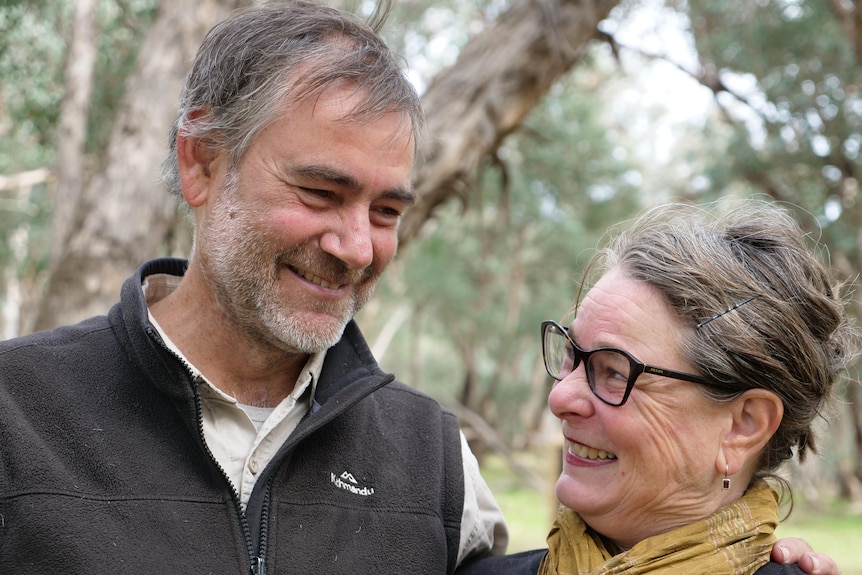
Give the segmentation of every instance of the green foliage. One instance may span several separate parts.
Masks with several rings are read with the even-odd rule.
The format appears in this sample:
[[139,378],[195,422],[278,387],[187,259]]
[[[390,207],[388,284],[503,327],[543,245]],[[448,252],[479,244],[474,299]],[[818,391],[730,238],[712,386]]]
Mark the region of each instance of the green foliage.
[[6,124],[0,131],[0,173],[7,173],[45,166],[53,162],[53,148],[56,137],[56,128],[63,89],[63,66],[65,43],[62,32],[58,27],[61,22],[69,20],[68,4],[62,3],[51,11],[35,3],[19,2],[0,7],[0,76],[3,80],[0,91],[0,125]]
[[[34,255],[46,255],[49,243],[50,216],[48,190],[44,183],[31,188],[27,193],[12,194],[0,192],[0,269],[13,264],[18,271],[18,275],[25,275],[25,270],[32,274],[42,271],[47,264],[47,260],[43,257],[22,258],[22,252],[27,252]],[[4,295],[0,289],[0,303]]]
[[[0,5],[0,144],[0,176],[53,166],[56,153],[60,108],[64,93],[64,73],[73,18],[73,2],[41,2],[33,0],[4,0]],[[158,0],[105,0],[98,3],[94,32],[97,50],[88,133],[87,150],[96,158],[106,144],[111,125],[143,35],[154,18]],[[49,185],[40,184],[30,189],[0,190],[0,270],[15,269],[18,278],[31,277],[46,268],[51,226],[51,197]],[[0,289],[1,302],[5,290]]]
[[97,18],[99,30],[97,37],[97,56],[94,78],[94,91],[88,125],[88,153],[98,154],[107,144],[114,117],[119,107],[125,86],[125,78],[130,75],[137,59],[139,48],[145,33],[154,20],[159,2],[155,0],[118,0],[114,2],[100,2]]
[[[17,1],[0,5],[0,157],[0,175],[53,165],[60,107],[64,92],[64,71],[71,28],[73,2],[53,2]],[[123,90],[125,78],[130,71],[143,35],[155,16],[158,0],[112,0],[98,3],[95,30],[97,56],[89,128],[88,149],[96,154],[103,148]]]
[[[747,108],[734,107],[731,113],[748,114],[748,123],[738,122],[718,159],[709,172],[716,191],[735,182],[798,206],[800,215],[816,233],[818,224],[824,228],[823,242],[838,248],[854,263],[862,261],[856,236],[862,212],[857,200],[862,136],[862,69],[856,60],[853,47],[828,3],[816,1],[782,2],[729,1],[687,4],[700,57],[721,72],[723,79],[736,94],[745,96]],[[740,79],[753,86],[744,90],[738,87]],[[812,222],[804,213],[814,214],[819,222]]]
[[558,476],[554,471],[557,453],[550,450],[543,451],[517,452],[513,457],[520,464],[543,476],[547,484],[546,489],[540,490],[529,487],[517,475],[507,461],[498,456],[490,456],[483,461],[481,471],[502,510],[509,526],[510,534],[510,541],[507,553],[513,553],[546,547],[546,537],[551,527],[558,504],[554,495],[554,484]]
[[393,14],[384,31],[385,38],[394,51],[406,60],[411,77],[420,91],[438,71],[454,63],[460,51],[473,35],[493,20],[505,2],[498,0],[436,0],[432,3],[425,0],[402,0],[393,3]]

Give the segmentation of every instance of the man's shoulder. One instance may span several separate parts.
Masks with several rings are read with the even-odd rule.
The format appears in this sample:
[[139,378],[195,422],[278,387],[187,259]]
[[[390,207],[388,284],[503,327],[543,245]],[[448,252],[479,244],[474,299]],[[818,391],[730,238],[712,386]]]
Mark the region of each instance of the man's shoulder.
[[0,357],[12,353],[19,356],[23,354],[31,353],[35,354],[44,353],[58,354],[58,349],[70,346],[74,346],[79,342],[98,335],[106,330],[110,330],[110,323],[106,316],[95,316],[74,324],[32,333],[9,339],[0,342]]
[[458,568],[454,574],[458,575],[536,575],[541,561],[548,549],[537,549],[513,554],[488,557],[466,563]]
[[800,569],[797,564],[781,564],[771,561],[756,571],[754,575],[804,575],[805,572]]
[[[115,303],[102,315],[98,315],[73,323],[0,341],[0,357],[11,352],[18,354],[29,352],[37,354],[44,352],[56,354],[58,349],[83,344],[92,339],[101,337],[103,333],[112,330],[116,323],[124,321],[126,314],[121,311],[120,304]],[[145,262],[135,274],[124,282],[124,288],[131,287],[134,298],[125,302],[127,307],[144,301],[140,286],[141,278],[151,274],[181,274],[187,264],[186,260],[171,258],[161,258]],[[144,310],[146,304],[141,303]]]
[[379,390],[378,393],[382,393],[381,398],[386,397],[385,401],[391,401],[394,399],[402,404],[414,407],[421,407],[433,412],[440,412],[445,417],[456,417],[452,411],[433,397],[407,384],[396,379],[391,382]]
[[439,404],[438,401],[429,395],[395,378],[395,379],[383,388],[397,394],[402,394],[417,401],[435,403]]

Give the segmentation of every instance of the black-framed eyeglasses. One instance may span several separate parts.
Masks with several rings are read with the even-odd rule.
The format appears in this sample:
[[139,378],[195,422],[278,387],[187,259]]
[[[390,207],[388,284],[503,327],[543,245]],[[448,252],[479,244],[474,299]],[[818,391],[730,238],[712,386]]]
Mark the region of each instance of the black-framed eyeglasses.
[[546,370],[553,379],[561,381],[576,369],[583,360],[588,383],[593,394],[605,403],[612,406],[621,406],[626,402],[639,375],[645,373],[707,385],[712,385],[711,381],[699,376],[644,364],[627,352],[616,348],[602,348],[591,350],[584,350],[575,344],[569,335],[568,330],[553,320],[542,321],[543,356]]

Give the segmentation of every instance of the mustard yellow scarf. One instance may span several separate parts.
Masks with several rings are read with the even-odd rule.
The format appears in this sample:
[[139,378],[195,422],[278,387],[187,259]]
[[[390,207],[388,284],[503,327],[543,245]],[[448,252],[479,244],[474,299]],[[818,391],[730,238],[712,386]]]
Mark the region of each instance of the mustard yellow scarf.
[[751,486],[742,498],[721,508],[706,519],[643,540],[627,551],[615,554],[609,551],[597,533],[591,530],[575,512],[562,507],[547,539],[549,550],[539,569],[539,575],[629,575],[655,573],[666,575],[716,574],[749,575],[768,562],[771,548],[775,540],[774,531],[778,523],[778,494],[763,481]]

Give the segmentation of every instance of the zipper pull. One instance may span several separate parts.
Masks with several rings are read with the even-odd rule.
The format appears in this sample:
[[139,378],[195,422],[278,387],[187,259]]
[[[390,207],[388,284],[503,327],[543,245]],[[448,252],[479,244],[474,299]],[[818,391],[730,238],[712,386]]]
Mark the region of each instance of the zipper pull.
[[261,557],[256,557],[252,559],[251,566],[251,575],[266,575],[265,558]]

